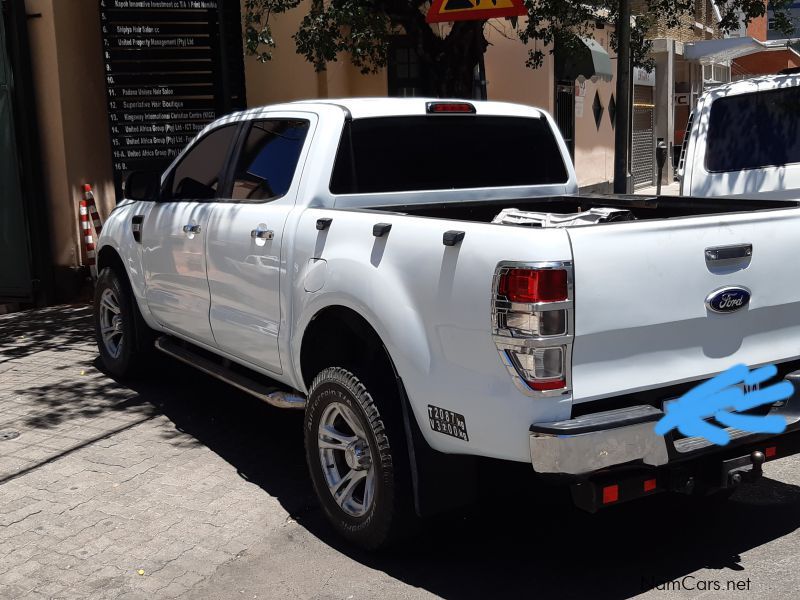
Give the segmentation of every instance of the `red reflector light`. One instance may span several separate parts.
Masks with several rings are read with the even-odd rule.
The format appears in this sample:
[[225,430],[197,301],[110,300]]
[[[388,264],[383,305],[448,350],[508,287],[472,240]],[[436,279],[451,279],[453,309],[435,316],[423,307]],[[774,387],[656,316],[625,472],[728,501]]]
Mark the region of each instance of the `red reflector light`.
[[512,302],[526,303],[553,302],[567,300],[568,296],[567,283],[567,271],[562,269],[510,269],[501,276],[498,291]]
[[612,503],[617,501],[619,497],[619,487],[617,484],[603,487],[602,494],[602,500],[603,504],[607,504]]
[[656,489],[657,481],[656,479],[648,479],[643,482],[643,491],[646,492],[652,491]]
[[765,448],[765,452],[764,453],[766,458],[774,458],[776,455],[776,447],[772,446],[774,447],[769,447]]
[[543,391],[561,389],[566,387],[566,380],[562,378],[563,379],[549,380],[536,380],[527,382],[531,388],[537,391]]
[[475,108],[472,104],[464,102],[429,102],[427,105],[427,113],[475,113]]

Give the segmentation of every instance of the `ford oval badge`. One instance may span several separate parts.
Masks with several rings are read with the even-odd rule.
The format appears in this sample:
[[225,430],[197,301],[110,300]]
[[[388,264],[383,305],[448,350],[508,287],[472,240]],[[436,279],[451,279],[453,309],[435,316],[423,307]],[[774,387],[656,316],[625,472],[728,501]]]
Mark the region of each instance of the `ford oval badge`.
[[748,305],[751,297],[751,292],[747,288],[739,286],[727,286],[714,291],[707,297],[705,303],[709,310],[718,313],[731,313],[740,310]]

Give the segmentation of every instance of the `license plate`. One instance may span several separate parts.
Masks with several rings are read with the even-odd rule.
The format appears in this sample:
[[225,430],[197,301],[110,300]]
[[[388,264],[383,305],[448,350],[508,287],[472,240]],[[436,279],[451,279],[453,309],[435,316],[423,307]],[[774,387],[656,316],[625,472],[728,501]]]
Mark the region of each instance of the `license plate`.
[[[745,385],[744,383],[740,383],[735,385],[740,389],[746,394],[756,391],[760,389],[760,385],[757,383],[753,385]],[[668,406],[678,401],[681,398],[672,398],[663,401],[662,406],[662,410],[666,412]],[[728,407],[723,409],[729,412],[735,412],[735,409],[732,407]]]

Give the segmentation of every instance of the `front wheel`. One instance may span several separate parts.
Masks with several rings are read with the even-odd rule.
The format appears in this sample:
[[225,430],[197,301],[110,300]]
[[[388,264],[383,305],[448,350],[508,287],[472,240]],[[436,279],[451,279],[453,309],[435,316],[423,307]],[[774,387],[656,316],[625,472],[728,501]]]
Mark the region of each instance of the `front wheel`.
[[117,272],[108,266],[100,273],[95,287],[94,308],[95,336],[103,364],[112,375],[122,377],[133,375],[142,364],[149,350],[141,338],[145,325],[138,323],[141,319],[127,280],[121,278]]
[[[386,546],[396,539],[411,519],[409,488],[406,475],[408,460],[402,427],[388,427],[371,392],[357,376],[343,368],[333,367],[324,370],[315,378],[310,390],[305,419],[305,436],[306,458],[316,494],[328,519],[337,531],[347,539],[367,549],[375,549]],[[389,401],[391,393],[384,392],[382,400]]]

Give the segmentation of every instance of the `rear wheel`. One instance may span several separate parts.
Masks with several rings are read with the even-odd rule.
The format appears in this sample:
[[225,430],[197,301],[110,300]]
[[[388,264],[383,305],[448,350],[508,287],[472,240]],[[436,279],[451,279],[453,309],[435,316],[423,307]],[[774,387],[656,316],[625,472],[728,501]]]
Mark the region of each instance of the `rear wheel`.
[[375,549],[389,545],[402,534],[413,519],[408,471],[408,457],[401,421],[386,418],[399,399],[391,397],[391,391],[369,390],[355,374],[342,368],[332,367],[320,372],[311,385],[305,419],[305,442],[307,462],[316,494],[328,519],[337,531],[347,539],[367,549]]
[[150,333],[144,324],[133,297],[127,279],[122,278],[111,266],[101,271],[95,287],[94,310],[95,334],[98,347],[105,368],[112,374],[118,377],[133,376],[141,366],[151,349],[149,337]]

